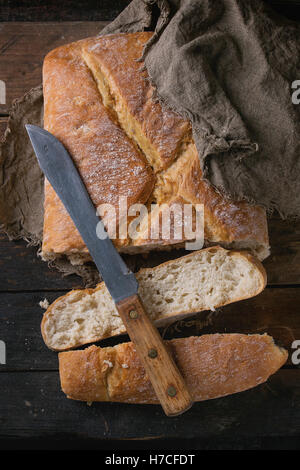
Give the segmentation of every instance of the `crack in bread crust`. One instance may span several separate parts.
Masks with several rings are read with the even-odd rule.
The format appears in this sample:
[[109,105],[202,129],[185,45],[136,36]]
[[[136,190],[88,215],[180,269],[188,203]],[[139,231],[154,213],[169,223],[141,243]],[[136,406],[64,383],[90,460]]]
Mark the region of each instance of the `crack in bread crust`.
[[105,105],[112,107],[117,114],[120,124],[126,132],[141,148],[156,172],[169,166],[177,157],[181,142],[191,136],[191,126],[188,122],[172,111],[162,109],[161,105],[153,99],[153,88],[149,82],[147,72],[141,68],[142,64],[138,60],[145,44],[152,34],[148,32],[135,35],[118,35],[106,37],[101,37],[100,41],[93,38],[82,43],[82,56],[91,69],[103,95]]
[[[191,135],[191,125],[174,112],[164,108],[152,98],[153,89],[149,82],[146,70],[141,69],[142,63],[136,61],[141,55],[144,46],[153,33],[118,34],[86,39],[58,48],[47,55],[44,66],[45,126],[66,145],[78,166],[85,183],[89,183],[91,152],[85,151],[99,135],[106,140],[106,149],[100,139],[95,148],[94,170],[96,177],[88,189],[96,206],[104,202],[114,202],[114,198],[133,191],[134,197],[128,199],[128,206],[136,202],[145,204],[149,209],[151,202],[173,204],[176,199],[184,203],[192,204],[194,211],[197,204],[203,204],[205,212],[205,236],[206,244],[218,243],[226,247],[248,248],[262,259],[268,255],[268,236],[265,210],[245,203],[230,202],[220,195],[203,179],[197,150]],[[80,264],[89,259],[88,251],[77,232],[52,189],[46,184],[45,218],[43,248],[43,255],[46,260],[66,253],[74,264]],[[113,241],[120,251],[131,253],[180,247],[185,240],[181,240],[176,244],[172,238],[168,240],[159,239],[156,243],[149,243],[148,237],[142,238],[142,231],[140,238],[123,240],[117,239]],[[103,110],[95,113],[93,137],[87,140],[84,134],[89,132],[90,110],[96,107]],[[130,164],[131,155],[143,162],[144,167],[138,175],[136,163]],[[124,143],[117,144],[115,135],[123,136]],[[124,163],[114,168],[115,158],[120,158]],[[111,130],[107,127],[103,114],[109,117]],[[98,197],[102,187],[103,198]],[[110,154],[103,165],[102,160]],[[71,136],[67,129],[74,131]],[[108,184],[103,186],[107,177]]]
[[[149,139],[143,133],[142,128],[139,123],[128,110],[124,101],[119,93],[116,85],[110,75],[111,83],[109,85],[108,78],[109,74],[107,70],[103,71],[104,67],[102,63],[96,62],[94,55],[87,52],[89,47],[85,43],[82,49],[82,56],[96,83],[104,106],[113,113],[118,124],[130,139],[134,141],[137,146],[152,167],[156,175],[156,182],[152,193],[146,204],[148,211],[152,203],[163,204],[167,204],[171,207],[177,202],[182,206],[189,203],[181,197],[177,198],[174,190],[170,192],[169,197],[161,198],[159,196],[157,184],[161,173],[174,166],[176,162],[188,154],[192,144],[190,128],[186,132],[178,142],[178,146],[179,150],[174,157],[172,161],[169,161],[167,169],[164,168],[158,151],[154,147]],[[140,231],[141,235],[134,244],[138,245],[143,244],[152,245],[156,243],[168,244],[173,243],[176,245],[181,244],[187,239],[184,237],[177,241],[170,238],[164,243],[160,228],[160,236],[156,239],[150,239],[149,224],[152,219],[150,214],[142,219],[140,223]],[[146,223],[148,226],[147,233],[143,228]],[[171,223],[174,232],[174,220]]]
[[[59,138],[71,154],[96,207],[106,203],[111,204],[118,210],[119,196],[127,197],[129,204],[147,201],[154,184],[154,176],[151,168],[144,157],[116,123],[111,114],[103,105],[98,89],[89,70],[81,59],[80,52],[80,44],[75,43],[67,48],[63,47],[51,53],[45,61],[44,66],[45,118],[45,128]],[[86,250],[85,245],[60,200],[48,182],[45,184],[45,213],[44,226],[43,253],[56,254],[65,253],[76,254]],[[128,240],[115,240],[118,246],[128,243]],[[78,91],[78,81],[86,85]],[[59,68],[60,74],[56,73]]]
[[120,96],[113,92],[107,81],[107,80],[100,67],[96,68],[96,67],[89,54],[84,53],[84,48],[83,51],[83,58],[86,64],[89,68],[98,86],[98,89],[103,101],[104,106],[111,110],[113,114],[116,118],[120,127],[122,128],[127,135],[138,147],[145,156],[151,166],[154,170],[156,172],[160,170],[160,166],[159,157],[154,147],[142,134],[142,130],[138,123],[130,114],[124,105],[124,103]]

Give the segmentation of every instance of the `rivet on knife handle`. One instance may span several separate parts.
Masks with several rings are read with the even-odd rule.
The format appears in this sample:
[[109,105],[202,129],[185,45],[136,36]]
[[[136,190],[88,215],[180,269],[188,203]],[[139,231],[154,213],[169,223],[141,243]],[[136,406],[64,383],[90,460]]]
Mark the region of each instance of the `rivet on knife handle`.
[[169,416],[175,416],[181,414],[191,407],[193,403],[190,394],[180,373],[172,357],[168,352],[158,331],[152,323],[144,309],[142,302],[138,295],[134,295],[121,301],[116,304],[119,313],[126,327],[128,333],[135,346],[137,352],[141,360],[159,400],[165,412]]

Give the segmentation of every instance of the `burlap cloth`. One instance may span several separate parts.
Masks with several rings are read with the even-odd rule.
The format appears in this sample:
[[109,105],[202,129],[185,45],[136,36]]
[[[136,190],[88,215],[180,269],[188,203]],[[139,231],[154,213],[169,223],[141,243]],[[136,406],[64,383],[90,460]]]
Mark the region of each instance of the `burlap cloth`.
[[[269,211],[276,209],[283,217],[300,217],[300,106],[292,103],[292,83],[300,77],[300,25],[277,16],[260,0],[133,0],[131,4],[111,23],[100,34],[155,30],[155,35],[146,46],[143,57],[152,83],[156,86],[158,99],[192,122],[194,135],[204,176],[219,191],[228,197],[262,205]],[[25,123],[42,125],[43,107],[42,87],[38,86],[13,104],[4,142],[0,149],[0,229],[13,239],[22,238],[38,245],[42,238],[43,216],[43,179],[24,128]],[[55,264],[63,273],[78,272],[88,284],[95,280],[95,272],[92,266],[76,269],[64,260]]]

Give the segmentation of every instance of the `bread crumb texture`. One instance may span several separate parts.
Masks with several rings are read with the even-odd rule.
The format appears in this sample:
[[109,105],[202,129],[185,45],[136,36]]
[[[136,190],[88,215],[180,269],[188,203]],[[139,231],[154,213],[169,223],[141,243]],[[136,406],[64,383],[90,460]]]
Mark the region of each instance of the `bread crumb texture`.
[[[262,265],[249,254],[242,252],[229,251],[219,247],[211,247],[160,265],[155,268],[143,269],[136,274],[139,284],[139,294],[151,319],[159,326],[168,324],[189,314],[205,310],[212,310],[230,303],[257,295],[265,287],[266,277]],[[58,298],[48,309],[44,316],[42,323],[42,331],[45,342],[51,348],[55,350],[63,350],[72,348],[126,332],[124,326],[113,301],[105,286],[102,282],[95,289],[75,290],[62,297]]]

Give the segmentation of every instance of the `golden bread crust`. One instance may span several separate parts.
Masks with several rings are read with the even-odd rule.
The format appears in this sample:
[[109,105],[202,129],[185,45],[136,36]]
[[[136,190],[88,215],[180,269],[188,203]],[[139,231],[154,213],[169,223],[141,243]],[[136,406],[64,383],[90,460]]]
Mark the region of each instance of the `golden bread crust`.
[[156,185],[154,192],[157,202],[161,203],[172,199],[175,195],[192,204],[203,204],[205,213],[205,238],[212,242],[218,242],[221,240],[227,243],[231,243],[235,241],[245,241],[251,239],[256,240],[267,246],[268,244],[268,231],[265,210],[258,206],[252,206],[245,202],[236,203],[225,198],[214,189],[207,181],[203,180],[198,153],[195,144],[191,143],[188,148],[188,151],[167,170],[160,174],[159,181]]
[[83,43],[83,55],[96,76],[100,70],[109,84],[111,92],[115,91],[114,96],[119,98],[122,102],[115,102],[116,106],[124,104],[131,116],[130,120],[134,119],[139,128],[141,135],[146,137],[147,141],[144,152],[147,156],[153,152],[153,163],[156,170],[167,168],[177,157],[179,148],[183,140],[190,136],[191,130],[190,124],[173,111],[167,109],[163,109],[159,103],[152,98],[154,90],[149,81],[147,71],[142,69],[143,64],[139,61],[146,43],[152,36],[152,31],[132,34],[119,34],[104,36],[98,39],[92,38]]
[[[80,56],[81,44],[75,43],[55,50],[46,57],[44,64],[45,128],[56,136],[65,146],[72,156],[96,208],[101,204],[109,203],[118,208],[120,196],[127,197],[128,205],[138,202],[143,203],[147,201],[151,193],[154,182],[153,172],[143,155],[115,122],[112,115],[103,105],[99,97],[99,93],[93,78]],[[85,246],[70,217],[48,182],[45,186],[45,211],[43,251],[61,253],[85,250]]]
[[[176,362],[195,401],[201,401],[224,396],[243,391],[256,386],[264,382],[286,362],[288,355],[286,351],[276,346],[269,335],[215,334],[195,337],[176,339],[166,342]],[[97,401],[105,401],[147,404],[153,404],[158,402],[151,384],[139,359],[132,343],[124,343],[111,348],[100,348],[93,346],[84,350],[59,353],[59,364],[61,384],[62,389],[68,398],[90,402]]]
[[[137,61],[145,44],[153,33],[119,34],[86,39],[57,49],[48,54],[45,60],[43,72],[45,104],[45,128],[59,138],[69,151],[76,164],[96,207],[104,203],[112,203],[116,208],[120,196],[127,197],[128,206],[135,203],[145,204],[149,207],[152,202],[171,204],[175,199],[187,203],[204,205],[206,244],[219,243],[226,247],[247,248],[254,252],[262,259],[268,255],[268,235],[265,209],[243,202],[235,203],[225,199],[207,182],[203,180],[197,151],[191,136],[191,125],[175,113],[165,108],[153,99],[153,89],[147,78],[147,71],[142,69],[143,63]],[[85,255],[85,261],[89,257],[87,249],[60,201],[49,184],[45,184],[45,210],[44,233],[42,252],[45,260],[64,254],[70,255],[74,254]],[[136,239],[115,239],[114,243],[120,251],[131,253],[182,246],[186,239],[175,241],[171,239],[150,241],[141,236]]]

